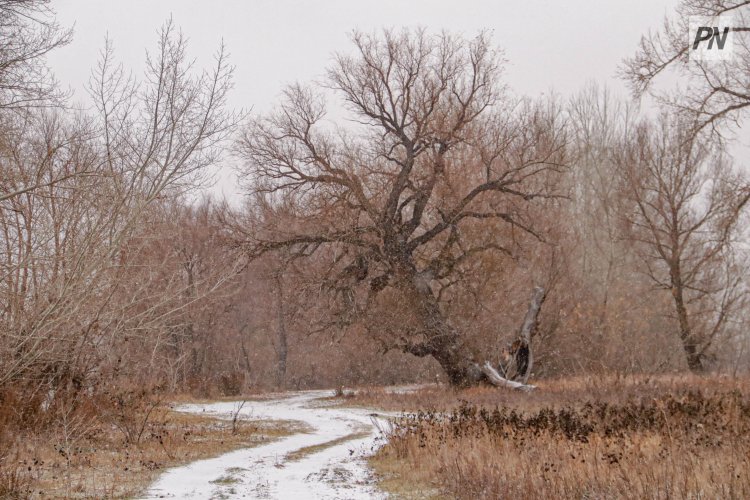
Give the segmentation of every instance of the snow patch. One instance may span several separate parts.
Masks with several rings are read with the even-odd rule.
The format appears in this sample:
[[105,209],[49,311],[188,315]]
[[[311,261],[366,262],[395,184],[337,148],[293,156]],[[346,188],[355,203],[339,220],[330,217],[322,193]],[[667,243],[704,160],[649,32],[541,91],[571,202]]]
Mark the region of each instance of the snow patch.
[[[274,399],[259,401],[247,401],[240,414],[254,420],[277,420],[298,421],[313,430],[308,433],[296,434],[265,445],[234,451],[212,459],[201,460],[165,472],[149,489],[144,498],[182,498],[219,499],[242,498],[275,499],[356,499],[385,498],[385,494],[376,488],[365,458],[376,451],[383,441],[382,430],[387,423],[366,409],[340,408],[323,404],[322,399],[332,396],[330,391],[304,391],[284,394]],[[235,402],[216,402],[218,403],[181,405],[176,410],[191,413],[210,414],[229,419],[237,407]],[[358,433],[360,437],[332,446],[326,446],[295,461],[285,461],[286,456],[298,450],[328,443]]]

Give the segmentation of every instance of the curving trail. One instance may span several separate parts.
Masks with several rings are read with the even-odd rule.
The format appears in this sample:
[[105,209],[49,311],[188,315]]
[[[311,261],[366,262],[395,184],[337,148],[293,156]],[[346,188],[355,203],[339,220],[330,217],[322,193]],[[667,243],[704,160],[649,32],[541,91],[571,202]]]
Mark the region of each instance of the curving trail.
[[[165,472],[149,489],[144,498],[217,498],[304,499],[320,498],[332,499],[385,498],[384,494],[377,490],[364,458],[375,451],[382,441],[380,428],[387,423],[364,409],[330,407],[322,399],[331,396],[331,391],[305,391],[281,394],[277,398],[261,401],[247,401],[240,414],[253,420],[288,420],[301,422],[310,428],[310,432],[297,434],[260,446],[238,450],[215,458],[197,461]],[[237,404],[233,402],[179,406],[178,411],[194,413],[206,413],[230,418]]]

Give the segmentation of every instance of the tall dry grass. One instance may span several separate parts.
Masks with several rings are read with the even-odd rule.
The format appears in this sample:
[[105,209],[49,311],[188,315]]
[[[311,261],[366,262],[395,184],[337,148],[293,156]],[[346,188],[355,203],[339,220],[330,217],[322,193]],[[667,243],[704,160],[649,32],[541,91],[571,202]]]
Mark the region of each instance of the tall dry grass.
[[684,388],[657,395],[629,396],[619,400],[602,398],[545,405],[531,410],[498,405],[494,408],[465,402],[447,412],[423,411],[404,417],[394,426],[387,443],[372,461],[391,489],[407,497],[410,483],[424,496],[470,499],[481,498],[637,498],[669,499],[676,498],[750,498],[750,401],[743,390],[717,390],[706,382],[689,389]]

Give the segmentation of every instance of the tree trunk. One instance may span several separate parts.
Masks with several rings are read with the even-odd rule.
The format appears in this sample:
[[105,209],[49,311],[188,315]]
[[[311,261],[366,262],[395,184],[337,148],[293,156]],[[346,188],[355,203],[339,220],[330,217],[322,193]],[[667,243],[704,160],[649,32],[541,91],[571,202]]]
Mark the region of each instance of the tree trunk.
[[[543,302],[545,298],[545,292],[544,288],[536,286],[533,291],[531,300],[519,334],[519,336],[525,345],[527,356],[525,369],[518,373],[523,384],[527,383],[533,367],[533,353],[531,341],[533,335],[536,331],[538,323],[537,319]],[[519,368],[522,366],[519,364]]]
[[673,292],[679,327],[680,338],[685,352],[688,366],[692,372],[703,372],[703,366],[701,357],[690,327],[681,287],[679,288],[674,288]]
[[[407,345],[404,350],[418,356],[432,356],[440,365],[446,374],[451,385],[462,387],[474,385],[483,382],[488,382],[494,385],[515,388],[533,389],[533,386],[527,386],[529,367],[522,383],[516,383],[505,379],[489,366],[491,372],[476,362],[466,348],[458,331],[444,318],[437,301],[429,286],[429,281],[418,276],[410,282],[409,291],[417,300],[417,311],[426,339],[423,343]],[[520,332],[530,339],[536,323],[545,291],[538,286],[534,291],[530,306]]]
[[278,274],[275,279],[277,291],[277,350],[277,386],[283,387],[286,372],[287,364],[288,349],[287,336],[285,324],[285,317],[283,293],[283,288],[281,278]]
[[679,327],[679,334],[686,356],[688,366],[691,371],[697,373],[703,371],[703,364],[697,343],[690,326],[687,309],[685,305],[684,298],[683,287],[679,268],[672,270],[672,290]]
[[430,277],[416,274],[405,282],[404,291],[407,297],[411,297],[415,299],[416,310],[425,338],[421,344],[409,344],[404,350],[418,356],[431,356],[440,364],[452,386],[468,386],[478,383],[483,377],[482,373],[475,364],[462,344],[458,331],[445,320],[438,303],[429,285]]

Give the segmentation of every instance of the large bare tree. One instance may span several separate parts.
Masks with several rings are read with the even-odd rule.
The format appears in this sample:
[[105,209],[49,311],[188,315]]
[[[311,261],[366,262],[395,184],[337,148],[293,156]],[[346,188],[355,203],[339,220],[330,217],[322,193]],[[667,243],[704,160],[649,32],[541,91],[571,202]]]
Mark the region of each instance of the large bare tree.
[[[368,316],[369,332],[388,347],[437,360],[453,384],[473,383],[484,377],[465,344],[469,332],[459,332],[446,315],[445,301],[456,297],[463,269],[485,265],[489,253],[512,254],[517,238],[542,236],[528,212],[537,200],[556,197],[555,179],[565,168],[566,135],[559,108],[552,102],[537,103],[510,97],[501,80],[503,60],[483,33],[470,41],[444,33],[434,36],[422,30],[353,35],[354,55],[337,55],[324,83],[317,88],[294,85],[285,90],[283,103],[270,114],[253,118],[238,145],[244,175],[267,200],[285,205],[284,216],[247,231],[241,243],[251,257],[282,248],[329,263],[320,281],[338,306],[333,323],[344,325]],[[345,115],[338,121],[327,121],[321,86],[344,100]],[[381,321],[384,315],[397,315],[396,321]],[[391,305],[385,313],[382,300]]]
[[678,118],[661,115],[656,123],[644,122],[632,132],[621,149],[615,152],[615,160],[621,172],[625,197],[623,212],[628,223],[630,237],[636,243],[647,275],[658,288],[670,292],[673,300],[675,318],[688,366],[693,371],[704,370],[704,359],[715,342],[722,337],[745,297],[743,275],[733,261],[732,243],[739,215],[750,197],[741,176],[733,172],[727,158],[701,134],[695,135],[691,124]]

